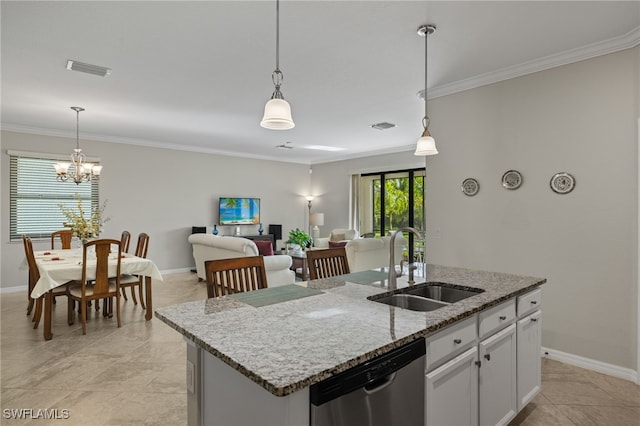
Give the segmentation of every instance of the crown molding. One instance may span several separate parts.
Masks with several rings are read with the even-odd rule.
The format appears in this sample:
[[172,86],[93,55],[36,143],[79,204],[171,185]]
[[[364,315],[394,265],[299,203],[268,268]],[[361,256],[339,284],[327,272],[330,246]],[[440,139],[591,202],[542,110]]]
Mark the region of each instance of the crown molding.
[[[551,55],[517,65],[504,68],[500,70],[447,84],[429,88],[428,98],[432,99],[449,95],[529,74],[616,52],[635,47],[640,45],[640,26],[624,34],[624,35],[563,52]],[[419,91],[419,96],[423,95],[423,91]]]

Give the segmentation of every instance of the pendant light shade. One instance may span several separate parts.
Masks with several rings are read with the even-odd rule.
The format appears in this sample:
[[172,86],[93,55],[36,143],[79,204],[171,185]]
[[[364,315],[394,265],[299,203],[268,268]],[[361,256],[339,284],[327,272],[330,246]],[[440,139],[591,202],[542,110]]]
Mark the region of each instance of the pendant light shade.
[[270,129],[283,130],[290,129],[295,126],[291,114],[291,109],[289,103],[283,99],[273,98],[266,103],[263,118],[260,124],[262,127]]
[[423,120],[423,124],[424,130],[416,145],[415,156],[426,156],[438,154],[434,138],[429,133],[428,128],[430,121],[427,111],[427,73],[428,69],[427,54],[427,47],[428,45],[427,40],[428,36],[434,32],[436,27],[433,25],[424,25],[419,27],[417,32],[419,36],[425,37],[425,81],[424,92],[425,114]]
[[272,74],[272,78],[275,88],[271,98],[265,106],[264,115],[260,125],[264,128],[276,130],[285,130],[293,128],[295,125],[292,118],[290,105],[284,98],[280,90],[281,85],[283,81],[283,75],[279,68],[279,0],[276,0],[276,68]]
[[425,129],[422,135],[417,142],[415,154],[417,156],[425,156],[434,155],[438,154],[434,138],[432,137],[427,129]]

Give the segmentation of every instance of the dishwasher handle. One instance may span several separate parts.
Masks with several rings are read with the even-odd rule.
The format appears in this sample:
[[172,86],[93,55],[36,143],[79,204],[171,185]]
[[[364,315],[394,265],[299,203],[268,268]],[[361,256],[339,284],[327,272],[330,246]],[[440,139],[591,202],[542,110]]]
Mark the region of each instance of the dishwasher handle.
[[364,391],[367,395],[371,395],[383,390],[392,384],[395,380],[397,373],[397,371],[391,374],[373,382],[363,387]]

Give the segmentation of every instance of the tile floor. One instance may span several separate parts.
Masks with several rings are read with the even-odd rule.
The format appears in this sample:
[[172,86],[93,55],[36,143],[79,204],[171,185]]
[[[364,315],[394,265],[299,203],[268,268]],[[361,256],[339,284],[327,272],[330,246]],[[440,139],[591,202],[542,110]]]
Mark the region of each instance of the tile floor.
[[[87,335],[83,336],[79,322],[69,327],[66,322],[66,302],[63,297],[54,308],[53,340],[45,342],[42,337],[42,323],[36,331],[26,314],[26,295],[22,293],[1,295],[0,378],[1,385],[0,404],[0,424],[65,425],[186,425],[185,345],[180,335],[157,319],[144,321],[144,311],[130,300],[122,303],[122,328],[118,329],[114,319],[105,319],[94,311],[87,325]],[[527,426],[568,425],[640,425],[640,387],[630,382],[550,360],[543,359],[543,392],[510,424]],[[207,297],[205,285],[197,282],[196,274],[180,273],[165,276],[165,282],[154,282],[154,308]],[[55,420],[17,420],[7,418],[6,409],[32,409],[35,417],[38,409],[58,409],[58,417],[64,417],[68,409],[68,418]]]

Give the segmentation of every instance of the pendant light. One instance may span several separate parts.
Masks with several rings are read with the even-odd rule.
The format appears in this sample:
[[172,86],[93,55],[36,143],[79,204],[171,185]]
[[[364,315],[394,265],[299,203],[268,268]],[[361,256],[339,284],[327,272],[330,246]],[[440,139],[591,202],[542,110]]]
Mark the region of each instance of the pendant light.
[[[77,184],[90,181],[94,177],[99,177],[103,166],[85,162],[86,157],[79,145],[79,113],[86,109],[79,107],[69,107],[75,111],[77,116],[76,133],[76,147],[70,157],[72,163],[64,162],[53,164],[57,174],[57,180],[62,182],[71,181]],[[68,173],[70,165],[74,166],[73,171]]]
[[290,105],[284,98],[280,90],[281,85],[283,81],[283,75],[279,67],[279,0],[276,0],[276,68],[272,74],[272,78],[275,88],[270,100],[266,104],[263,118],[260,124],[263,128],[278,130],[292,129],[295,125],[292,118]]
[[427,54],[428,36],[434,32],[436,28],[435,25],[426,25],[420,26],[417,31],[418,35],[425,38],[425,81],[424,92],[425,114],[423,120],[423,124],[424,130],[421,136],[417,142],[415,154],[417,156],[426,156],[438,154],[434,138],[429,133],[428,128],[430,121],[427,111],[427,103],[428,99],[427,92],[427,72],[428,66]]

